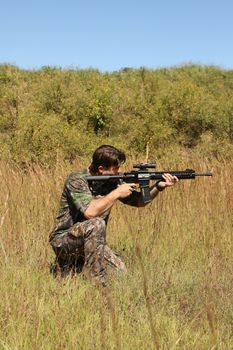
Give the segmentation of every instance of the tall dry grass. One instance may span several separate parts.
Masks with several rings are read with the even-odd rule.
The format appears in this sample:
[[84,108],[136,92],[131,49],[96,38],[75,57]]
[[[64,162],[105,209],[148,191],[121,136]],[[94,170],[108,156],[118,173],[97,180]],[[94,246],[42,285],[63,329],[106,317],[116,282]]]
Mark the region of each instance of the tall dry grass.
[[199,178],[194,181],[184,181],[160,194],[153,203],[144,208],[135,209],[118,204],[113,208],[107,232],[108,243],[122,254],[128,269],[127,275],[118,275],[109,271],[110,290],[109,295],[104,296],[79,276],[56,281],[49,273],[49,265],[53,258],[53,254],[48,244],[48,233],[52,228],[65,176],[73,169],[65,164],[59,164],[54,170],[46,169],[36,166],[22,170],[5,163],[0,163],[0,254],[1,262],[0,313],[0,349],[177,349],[233,349],[233,324],[232,289],[233,285],[232,240],[233,188],[232,183],[233,163],[202,160],[185,156],[178,160],[166,160],[166,168],[183,169],[189,166],[201,171],[211,170],[215,173],[213,178]]

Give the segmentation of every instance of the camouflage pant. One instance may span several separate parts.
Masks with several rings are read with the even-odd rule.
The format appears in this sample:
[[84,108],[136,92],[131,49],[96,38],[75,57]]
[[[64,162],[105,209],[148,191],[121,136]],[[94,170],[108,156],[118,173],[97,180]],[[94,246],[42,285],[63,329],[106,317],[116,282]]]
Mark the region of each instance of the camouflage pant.
[[105,284],[105,280],[106,264],[107,264],[119,271],[126,271],[125,265],[118,255],[109,247],[106,244],[106,226],[105,221],[101,218],[97,217],[74,225],[70,228],[68,232],[54,237],[50,242],[55,252],[57,262],[65,275],[68,272],[72,269],[78,272],[83,271],[85,275],[97,283]]

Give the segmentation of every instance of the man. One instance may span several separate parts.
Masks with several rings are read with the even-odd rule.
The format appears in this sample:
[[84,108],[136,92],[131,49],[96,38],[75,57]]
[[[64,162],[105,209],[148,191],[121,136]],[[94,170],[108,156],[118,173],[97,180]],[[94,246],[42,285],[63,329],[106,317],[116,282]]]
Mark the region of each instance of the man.
[[[66,180],[61,198],[60,207],[56,220],[56,225],[50,236],[50,243],[56,255],[56,261],[58,270],[60,270],[62,277],[71,271],[81,272],[96,284],[104,286],[105,282],[106,264],[110,265],[119,271],[126,271],[125,265],[118,255],[106,244],[106,227],[111,208],[119,200],[126,204],[137,207],[141,207],[145,205],[142,200],[141,193],[135,190],[136,184],[132,183],[125,183],[121,184],[116,188],[109,188],[108,184],[102,183],[100,187],[94,190],[88,186],[86,176],[90,175],[119,174],[120,166],[124,163],[126,158],[124,153],[113,146],[107,145],[102,145],[93,152],[92,162],[88,169],[70,174]],[[163,180],[150,187],[150,195],[152,200],[162,191],[167,187],[173,186],[179,179],[169,174],[165,174]]]

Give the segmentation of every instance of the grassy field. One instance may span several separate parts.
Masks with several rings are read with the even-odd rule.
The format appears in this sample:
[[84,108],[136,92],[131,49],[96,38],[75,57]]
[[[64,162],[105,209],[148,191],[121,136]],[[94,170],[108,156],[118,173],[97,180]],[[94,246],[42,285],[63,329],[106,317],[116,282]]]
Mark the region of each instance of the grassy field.
[[[160,194],[153,202],[145,208],[135,209],[118,204],[113,208],[107,232],[108,243],[121,254],[126,263],[128,271],[126,275],[118,275],[109,271],[110,292],[103,294],[92,286],[80,276],[64,279],[54,279],[49,272],[49,265],[53,260],[53,253],[48,244],[48,235],[53,225],[65,176],[75,167],[58,165],[55,170],[43,169],[38,166],[24,170],[2,163],[0,165],[0,255],[1,259],[0,270],[1,279],[0,290],[0,349],[12,350],[25,349],[173,349],[233,349],[233,234],[232,216],[233,212],[233,188],[232,183],[233,163],[191,159],[183,159],[178,163],[181,170],[189,166],[199,171],[213,170],[214,178],[199,178],[194,181],[184,181]],[[168,164],[174,169],[179,167],[174,160]]]

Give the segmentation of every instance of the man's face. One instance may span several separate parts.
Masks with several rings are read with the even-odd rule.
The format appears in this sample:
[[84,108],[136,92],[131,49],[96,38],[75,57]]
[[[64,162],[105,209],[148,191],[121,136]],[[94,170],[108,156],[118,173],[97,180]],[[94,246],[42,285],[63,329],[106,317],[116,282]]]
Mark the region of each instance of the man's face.
[[98,174],[101,175],[110,175],[108,174],[114,175],[118,174],[120,170],[120,167],[118,166],[112,166],[108,168],[104,168],[103,166],[99,166],[98,169]]

